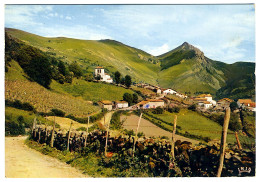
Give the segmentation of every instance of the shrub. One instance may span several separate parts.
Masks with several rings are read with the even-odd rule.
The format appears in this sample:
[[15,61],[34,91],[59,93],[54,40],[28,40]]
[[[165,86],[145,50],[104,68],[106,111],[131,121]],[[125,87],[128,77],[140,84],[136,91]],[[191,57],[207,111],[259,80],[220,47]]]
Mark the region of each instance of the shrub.
[[163,114],[164,110],[162,109],[164,108],[159,107],[155,108],[152,112],[155,114]]
[[197,105],[193,104],[187,108],[190,110],[195,111],[196,111],[196,106]]
[[5,100],[5,105],[8,106],[23,110],[30,111],[35,111],[35,109],[31,104],[26,102],[24,103],[20,102],[22,101],[17,100],[13,101],[7,100]]
[[111,118],[110,125],[111,129],[121,129],[123,125],[123,122],[120,121],[120,116],[121,112],[119,110],[118,112],[114,112]]
[[146,135],[142,132],[138,132],[137,136],[138,136],[139,138],[144,136]]
[[65,116],[65,112],[61,111],[63,110],[55,109],[51,109],[51,113],[52,111],[53,115],[63,117]]

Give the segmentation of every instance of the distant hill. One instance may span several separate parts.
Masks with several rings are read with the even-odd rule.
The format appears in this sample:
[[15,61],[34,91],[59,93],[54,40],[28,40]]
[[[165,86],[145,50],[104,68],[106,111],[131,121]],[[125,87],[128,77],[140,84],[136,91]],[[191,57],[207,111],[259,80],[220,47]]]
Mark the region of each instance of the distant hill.
[[89,72],[93,72],[95,67],[101,65],[105,67],[107,73],[111,74],[116,71],[120,71],[124,76],[128,74],[137,82],[141,81],[148,82],[153,84],[157,84],[156,80],[157,78],[157,73],[160,69],[160,65],[157,60],[157,58],[141,50],[134,48],[128,46],[116,41],[112,40],[102,40],[98,41],[92,40],[81,40],[69,38],[60,37],[56,38],[47,38],[19,30],[6,28],[6,32],[13,37],[17,38],[34,47],[36,47],[43,51],[56,56],[58,58],[67,63],[72,63],[70,62],[76,61],[80,64],[83,69]]
[[229,97],[233,99],[244,98],[250,98],[255,97],[255,63],[239,62],[232,64],[227,64],[219,61],[215,61],[206,57],[202,51],[186,42],[174,49],[166,53],[156,57],[149,54],[139,49],[134,48],[114,40],[102,40],[98,41],[88,40],[81,40],[61,37],[55,38],[46,38],[19,30],[6,28],[6,32],[10,35],[20,40],[49,54],[66,63],[78,62],[85,72],[93,73],[95,66],[101,65],[105,67],[107,73],[113,75],[114,71],[119,71],[124,75],[128,74],[137,82],[144,82],[160,86],[164,88],[172,88],[184,93],[189,93],[192,95],[204,92],[213,94],[216,98]]

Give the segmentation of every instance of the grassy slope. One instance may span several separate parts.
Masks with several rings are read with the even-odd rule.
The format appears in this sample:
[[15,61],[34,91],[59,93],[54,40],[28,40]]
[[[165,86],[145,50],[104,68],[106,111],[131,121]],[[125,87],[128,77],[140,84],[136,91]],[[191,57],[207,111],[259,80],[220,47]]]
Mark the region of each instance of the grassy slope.
[[[215,94],[216,90],[220,88],[223,83],[224,79],[223,81],[220,75],[210,73],[205,69],[197,62],[195,58],[191,59],[185,59],[180,62],[180,64],[178,64],[162,71],[159,74],[159,82],[161,86],[166,88],[170,87],[182,92],[188,91],[192,93],[199,91],[209,92]],[[212,72],[217,70],[212,70]]]
[[80,40],[68,38],[46,38],[18,30],[12,29],[7,29],[7,32],[12,36],[24,41],[29,44],[36,47],[42,49],[40,50],[56,53],[56,56],[61,58],[65,62],[70,62],[75,61],[79,62],[84,69],[87,67],[88,71],[93,72],[94,67],[97,65],[101,65],[106,68],[108,73],[114,72],[118,70],[124,75],[128,74],[132,76],[136,81],[144,81],[149,83],[156,84],[156,79],[153,79],[158,75],[156,74],[159,70],[159,64],[153,64],[148,61],[147,62],[148,58],[157,59],[150,55],[140,50],[133,48],[127,46],[121,43],[115,41],[109,40],[98,41],[84,40]]
[[[212,139],[221,139],[221,136],[222,126],[221,126],[215,122],[203,116],[202,116],[195,112],[184,109],[180,109],[182,110],[178,113],[173,113],[165,112],[162,114],[153,114],[155,116],[164,120],[168,122],[173,123],[174,115],[178,116],[177,122],[177,126],[180,126],[182,130],[180,131],[184,133],[185,133],[185,131],[189,132],[191,134],[197,135],[201,135],[205,137],[209,137]],[[236,141],[233,132],[229,130],[229,133],[227,137],[227,142],[229,143],[233,143]],[[253,139],[248,137],[240,136],[241,141],[246,142],[253,142]],[[172,126],[162,123],[166,128],[172,129]],[[150,114],[152,114],[153,113],[151,111]]]
[[226,81],[226,85],[217,92],[217,97],[220,98],[226,97],[231,96],[229,97],[233,99],[246,98],[254,98],[255,96],[255,63],[242,62],[238,62],[231,64],[227,64],[220,62],[215,61],[217,62],[214,62],[214,66],[222,70],[225,74],[227,78]]
[[[218,98],[231,96],[234,95],[233,98],[254,96],[254,86],[251,88],[247,78],[249,74],[253,74],[255,65],[251,63],[236,63],[231,65],[219,62],[213,61],[205,57],[207,63],[203,64],[196,58],[194,58],[194,52],[189,53],[185,48],[183,52],[178,52],[181,46],[156,58],[142,51],[125,45],[119,42],[111,40],[92,41],[88,40],[81,40],[66,38],[46,38],[14,29],[7,29],[7,31],[10,35],[22,40],[33,46],[40,48],[41,50],[56,53],[56,57],[58,57],[65,62],[69,63],[73,61],[79,62],[83,68],[92,73],[94,68],[97,65],[101,65],[105,67],[107,72],[111,74],[118,70],[124,75],[128,74],[131,75],[134,81],[142,81],[161,86],[166,88],[170,87],[176,89],[181,92],[187,91],[193,93],[199,91],[208,92],[214,95],[218,89],[222,88],[218,94]],[[160,63],[154,64],[148,61],[149,59],[156,60],[162,60],[160,68]]]
[[50,86],[52,90],[62,94],[69,94],[75,97],[80,97],[84,99],[85,100],[97,101],[104,100],[121,100],[123,99],[123,95],[124,93],[128,93],[133,94],[134,92],[128,89],[127,89],[120,87],[115,86],[110,84],[100,83],[89,82],[79,79],[73,79],[73,83],[71,84],[67,83],[63,84],[60,84],[54,81],[52,82]]
[[11,60],[10,67],[9,71],[5,75],[5,99],[14,100],[19,100],[23,102],[29,102],[35,107],[37,111],[44,112],[48,112],[52,109],[55,108],[63,110],[67,114],[72,114],[79,117],[83,117],[88,115],[91,113],[96,112],[100,110],[98,107],[94,106],[85,100],[81,98],[76,98],[68,94],[62,94],[56,93],[45,88],[34,82],[31,82],[26,79],[26,75],[21,68],[17,62]]
[[[6,122],[14,121],[18,122],[17,119],[19,116],[23,116],[25,123],[26,123],[32,126],[34,119],[36,116],[33,112],[27,111],[22,110],[10,107],[5,107],[5,116]],[[42,124],[44,124],[46,120],[41,116],[37,116],[37,120],[40,121],[41,121]],[[50,125],[53,123],[47,120],[47,124]]]

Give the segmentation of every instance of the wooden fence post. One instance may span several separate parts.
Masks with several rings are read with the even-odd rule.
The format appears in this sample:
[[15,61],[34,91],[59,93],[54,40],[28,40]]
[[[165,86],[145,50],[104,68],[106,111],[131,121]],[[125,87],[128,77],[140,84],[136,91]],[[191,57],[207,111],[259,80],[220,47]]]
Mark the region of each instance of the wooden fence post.
[[88,115],[88,119],[87,130],[87,135],[85,136],[84,147],[86,147],[87,138],[88,134],[89,124],[90,117]]
[[36,123],[37,119],[36,121],[36,116],[34,117],[33,126],[33,130],[32,131],[34,139],[36,136]]
[[106,138],[105,149],[105,156],[107,156],[107,147],[108,137],[109,133],[110,121],[109,121],[107,130],[106,134]]
[[41,128],[39,128],[38,131],[39,136],[38,137],[38,143],[40,143],[41,132]]
[[51,137],[51,141],[50,146],[53,147],[54,141],[54,135],[56,120],[55,122],[55,117],[54,115],[53,128]]
[[238,134],[239,133],[235,132],[236,142],[237,140],[238,149],[241,150],[242,148],[242,147],[239,140]]
[[221,177],[221,176],[223,165],[225,152],[226,142],[228,128],[230,117],[230,108],[229,106],[226,110],[224,120],[222,132],[221,142],[220,151],[219,168],[218,167],[217,177]]
[[133,153],[133,158],[134,156],[135,148],[136,140],[139,128],[142,116],[143,113],[141,113],[139,119],[136,131],[136,134],[134,140]]
[[71,131],[72,126],[73,122],[72,120],[70,126],[68,133],[67,146],[67,151],[69,151],[69,144]]
[[175,141],[176,126],[177,124],[177,115],[175,115],[174,118],[173,128],[172,139],[172,144],[171,151],[173,159],[174,159],[175,155],[174,153]]

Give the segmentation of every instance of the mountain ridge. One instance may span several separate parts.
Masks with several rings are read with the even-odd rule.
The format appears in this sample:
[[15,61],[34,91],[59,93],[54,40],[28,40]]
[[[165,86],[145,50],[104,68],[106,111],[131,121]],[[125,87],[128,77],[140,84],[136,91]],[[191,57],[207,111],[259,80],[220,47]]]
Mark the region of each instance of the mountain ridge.
[[229,70],[242,70],[244,66],[249,69],[245,72],[251,75],[254,71],[255,63],[237,63],[229,64],[219,61],[215,61],[207,58],[201,50],[187,42],[184,43],[174,49],[159,56],[154,56],[140,49],[135,48],[115,40],[107,39],[96,41],[72,39],[68,38],[47,38],[15,29],[6,28],[6,33],[26,43],[39,48],[44,51],[49,51],[50,52],[63,61],[68,63],[76,60],[83,68],[86,67],[86,72],[93,72],[94,67],[100,65],[104,66],[107,72],[112,75],[116,71],[120,71],[124,75],[129,74],[135,82],[144,82],[160,86],[166,88],[174,88],[181,92],[189,92],[193,93],[200,92],[208,92],[214,95],[217,91],[226,86],[233,76],[238,77],[236,74],[229,74]]

